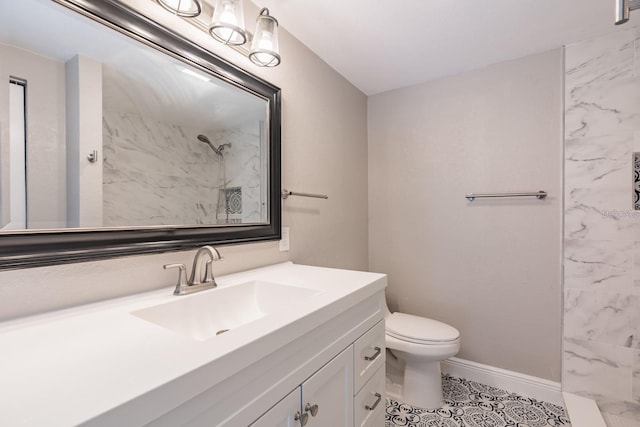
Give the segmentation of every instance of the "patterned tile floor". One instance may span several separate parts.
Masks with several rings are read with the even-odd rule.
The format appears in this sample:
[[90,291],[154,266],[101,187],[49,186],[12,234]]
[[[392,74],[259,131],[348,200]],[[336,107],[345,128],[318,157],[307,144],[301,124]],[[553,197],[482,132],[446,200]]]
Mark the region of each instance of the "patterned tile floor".
[[387,399],[386,417],[385,427],[405,426],[410,427],[545,427],[554,426],[570,427],[570,422],[563,407],[553,404],[525,397],[486,385],[460,378],[443,375],[443,388],[445,403],[443,407],[435,410],[426,410],[410,406],[394,400]]

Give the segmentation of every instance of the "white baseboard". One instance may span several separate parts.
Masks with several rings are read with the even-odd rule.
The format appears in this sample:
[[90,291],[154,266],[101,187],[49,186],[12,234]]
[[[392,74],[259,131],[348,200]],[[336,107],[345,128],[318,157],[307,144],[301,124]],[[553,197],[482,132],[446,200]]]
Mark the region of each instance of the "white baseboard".
[[442,373],[447,373],[455,377],[459,377],[478,382],[525,396],[563,406],[564,404],[560,383],[532,376],[477,363],[453,357],[441,362]]

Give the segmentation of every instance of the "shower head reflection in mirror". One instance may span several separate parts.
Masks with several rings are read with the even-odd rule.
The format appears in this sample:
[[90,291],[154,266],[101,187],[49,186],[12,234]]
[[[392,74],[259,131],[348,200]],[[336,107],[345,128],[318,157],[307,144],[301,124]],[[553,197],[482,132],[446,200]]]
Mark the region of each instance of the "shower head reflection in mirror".
[[220,156],[224,156],[224,151],[225,147],[231,148],[233,144],[229,143],[224,143],[220,145],[217,147],[211,142],[207,136],[201,134],[196,138],[200,141],[210,146],[210,147],[216,154]]

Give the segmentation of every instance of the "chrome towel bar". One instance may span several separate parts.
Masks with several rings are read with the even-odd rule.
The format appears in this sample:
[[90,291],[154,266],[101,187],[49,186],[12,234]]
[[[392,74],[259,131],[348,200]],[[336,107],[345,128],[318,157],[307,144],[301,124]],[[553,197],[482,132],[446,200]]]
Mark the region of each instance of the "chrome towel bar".
[[541,200],[547,197],[548,192],[541,190],[537,192],[506,193],[491,193],[483,194],[469,193],[464,197],[470,201],[476,200],[474,199],[478,198],[492,198],[515,197],[535,197]]
[[281,193],[282,195],[282,199],[286,199],[290,196],[295,196],[308,197],[315,198],[328,199],[328,196],[323,194],[318,194],[306,193],[290,191],[285,189],[283,189]]

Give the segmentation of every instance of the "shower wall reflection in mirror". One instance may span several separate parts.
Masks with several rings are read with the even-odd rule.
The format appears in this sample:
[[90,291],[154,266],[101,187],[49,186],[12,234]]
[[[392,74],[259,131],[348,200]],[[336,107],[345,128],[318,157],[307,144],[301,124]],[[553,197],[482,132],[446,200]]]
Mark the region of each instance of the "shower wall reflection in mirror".
[[50,1],[25,0],[6,3],[0,12],[0,75],[6,79],[0,90],[0,190],[0,226],[1,230],[157,226],[165,225],[254,224],[268,222],[268,105],[265,99],[89,20]]

